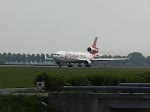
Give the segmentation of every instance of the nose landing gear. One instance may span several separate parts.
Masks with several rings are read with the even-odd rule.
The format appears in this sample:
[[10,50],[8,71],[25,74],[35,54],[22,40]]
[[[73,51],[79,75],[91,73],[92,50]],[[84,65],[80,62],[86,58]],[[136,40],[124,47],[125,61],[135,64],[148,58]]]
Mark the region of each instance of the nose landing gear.
[[80,63],[78,66],[79,67],[81,67]]
[[69,67],[73,67],[73,64],[72,66],[70,62],[68,66]]

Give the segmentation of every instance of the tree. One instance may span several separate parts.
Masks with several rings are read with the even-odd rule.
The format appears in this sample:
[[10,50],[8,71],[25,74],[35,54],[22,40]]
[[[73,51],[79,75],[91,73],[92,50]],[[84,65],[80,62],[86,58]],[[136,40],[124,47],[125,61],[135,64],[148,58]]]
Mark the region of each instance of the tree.
[[5,64],[6,61],[2,59],[0,59],[0,64]]
[[17,62],[21,62],[21,58],[22,56],[19,52],[16,56],[16,60]]
[[2,54],[0,52],[0,59],[2,59]]
[[133,65],[137,66],[141,66],[142,65],[143,66],[145,62],[145,58],[141,53],[137,52],[132,52],[134,53],[130,53],[128,56],[129,58],[129,62]]
[[44,62],[45,62],[45,56],[42,52],[41,57],[41,61]]
[[12,62],[16,62],[16,59],[17,57],[15,53],[13,53],[12,56]]
[[46,58],[50,58],[50,55],[48,54],[46,54]]
[[36,61],[39,62],[41,61],[41,58],[39,54],[37,54],[36,57]]
[[149,66],[150,64],[150,56],[147,56],[145,60],[146,65]]
[[31,57],[31,61],[34,62],[36,61],[36,57],[35,54],[32,54]]
[[27,59],[25,58],[27,58],[26,55],[27,54],[23,54],[21,57],[21,61],[24,62],[26,62]]
[[30,54],[27,54],[27,61],[30,62],[32,61],[31,56]]
[[6,61],[6,56],[8,55],[4,52],[2,55],[2,59]]
[[9,63],[10,62],[12,61],[12,54],[10,53],[8,53],[6,59]]

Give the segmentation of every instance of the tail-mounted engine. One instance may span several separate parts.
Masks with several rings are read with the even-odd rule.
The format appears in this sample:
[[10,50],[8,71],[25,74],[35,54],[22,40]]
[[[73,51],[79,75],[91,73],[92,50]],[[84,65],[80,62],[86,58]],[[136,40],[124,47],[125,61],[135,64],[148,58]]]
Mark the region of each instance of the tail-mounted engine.
[[94,54],[98,53],[98,48],[88,47],[87,50],[89,52],[92,54]]
[[91,53],[92,55],[96,55],[94,54],[98,53],[98,48],[96,46],[98,37],[96,37],[92,46],[87,48],[87,51]]

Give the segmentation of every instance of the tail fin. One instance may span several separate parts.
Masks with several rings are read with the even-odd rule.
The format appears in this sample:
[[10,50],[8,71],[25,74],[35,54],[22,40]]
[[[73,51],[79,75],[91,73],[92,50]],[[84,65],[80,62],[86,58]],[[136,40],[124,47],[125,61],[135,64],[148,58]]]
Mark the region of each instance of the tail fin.
[[97,41],[98,37],[96,37],[92,46],[94,48],[96,48]]

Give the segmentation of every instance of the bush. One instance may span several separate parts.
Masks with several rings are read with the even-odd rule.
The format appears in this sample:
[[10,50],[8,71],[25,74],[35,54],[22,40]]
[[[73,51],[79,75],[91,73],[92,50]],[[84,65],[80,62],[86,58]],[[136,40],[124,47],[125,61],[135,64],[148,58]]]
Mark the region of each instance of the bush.
[[69,85],[70,84],[72,86],[92,86],[91,82],[86,78],[88,77],[79,76],[75,76],[73,77],[72,77],[67,81]]
[[90,75],[89,77],[88,75],[88,79],[92,84],[92,86],[108,86],[117,85],[118,83],[118,82],[117,78],[113,75],[114,76],[108,75]]
[[120,83],[141,83],[146,82],[148,81],[144,78],[138,75],[120,75],[122,74],[118,75],[108,75],[104,74],[106,75],[90,75],[89,74],[88,79],[92,84],[92,86],[115,86],[119,84]]
[[134,74],[130,75],[131,74],[116,74],[111,75],[107,74],[100,74],[94,75],[96,74],[86,75],[82,75],[73,76],[69,76],[65,78],[63,76],[49,75],[46,72],[38,75],[37,76],[35,80],[34,83],[35,85],[37,81],[44,81],[45,83],[45,88],[46,90],[55,91],[60,90],[58,89],[62,86],[115,86],[119,84],[120,83],[143,83],[150,82],[150,72],[141,75],[137,74],[138,75]]
[[35,79],[34,83],[36,86],[36,82],[44,82],[45,86],[45,90],[55,91],[59,89],[61,86],[65,85],[65,81],[63,77],[59,77],[51,75],[48,75],[46,72],[38,75],[37,76]]

